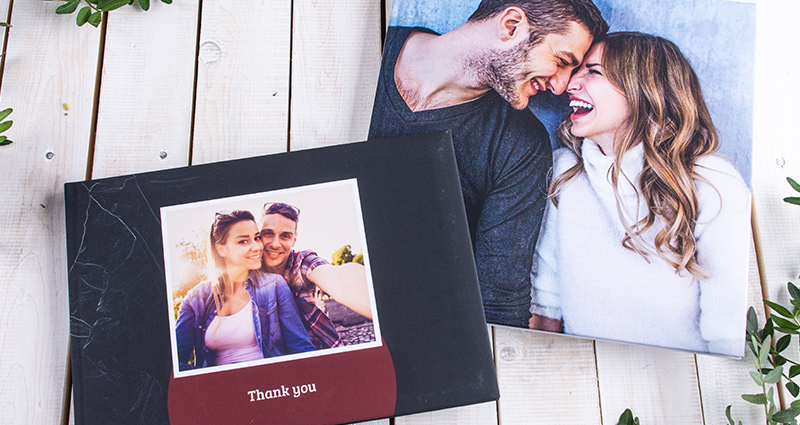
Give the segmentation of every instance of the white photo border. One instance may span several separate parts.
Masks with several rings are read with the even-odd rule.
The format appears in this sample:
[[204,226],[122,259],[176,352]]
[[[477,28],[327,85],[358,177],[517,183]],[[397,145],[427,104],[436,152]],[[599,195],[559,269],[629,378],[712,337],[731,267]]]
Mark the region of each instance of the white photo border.
[[[361,205],[358,188],[357,179],[356,178],[268,191],[162,207],[160,209],[166,284],[166,298],[170,328],[171,355],[173,370],[173,376],[177,378],[291,361],[382,346],[379,322]],[[213,217],[213,211],[224,205],[235,204],[247,205],[251,208],[230,208],[226,207],[222,209],[248,209],[258,220],[261,213],[261,207],[254,211],[251,206],[271,202],[283,202],[286,197],[316,199],[324,193],[335,189],[352,191],[352,200],[340,200],[340,207],[351,207],[364,260],[375,336],[375,341],[351,345],[280,356],[252,361],[180,371],[177,350],[176,320],[174,315],[173,294],[177,284],[173,275],[174,258],[177,250],[175,246],[177,221],[182,218],[186,218],[187,212],[200,210]],[[308,224],[305,216],[306,210],[301,208],[301,227]],[[334,210],[336,205],[328,205],[328,211]],[[214,220],[204,220],[210,225]],[[298,231],[298,241],[302,232]],[[296,205],[293,200],[289,204]]]

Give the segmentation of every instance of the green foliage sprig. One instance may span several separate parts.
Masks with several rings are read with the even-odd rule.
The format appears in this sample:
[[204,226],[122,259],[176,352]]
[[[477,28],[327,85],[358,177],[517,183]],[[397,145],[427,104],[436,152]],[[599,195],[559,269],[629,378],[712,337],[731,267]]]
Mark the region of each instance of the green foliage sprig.
[[[800,386],[795,380],[800,374],[800,364],[785,357],[783,353],[791,344],[792,335],[800,335],[800,289],[791,282],[787,282],[787,289],[791,299],[789,307],[767,300],[763,301],[772,312],[771,316],[766,320],[764,328],[759,329],[757,315],[754,308],[749,309],[747,319],[748,346],[755,357],[753,361],[756,370],[750,372],[751,377],[762,391],[756,394],[743,394],[742,398],[751,403],[764,406],[768,425],[787,424],[797,425],[797,418],[800,413],[800,400],[793,401],[788,409],[778,411],[774,398],[775,389],[782,377],[786,382],[785,387],[794,398],[800,394]],[[800,192],[800,185],[794,179],[787,177],[787,181],[795,191]],[[800,206],[800,197],[786,197],[783,201]],[[731,416],[731,406],[727,406],[726,415],[730,425],[736,425]],[[784,335],[776,339],[776,332]]]
[[[787,176],[787,180],[791,186],[795,191],[800,192],[800,184],[793,179]],[[800,205],[800,197],[787,197],[783,199],[785,202],[797,205]]]
[[[792,335],[800,335],[800,290],[790,281],[787,286],[791,299],[791,309],[766,299],[765,303],[774,313],[767,319],[764,327],[759,330],[757,314],[752,306],[748,311],[747,324],[748,345],[754,356],[753,361],[756,370],[750,372],[750,376],[761,389],[761,393],[741,395],[743,399],[751,403],[764,406],[767,424],[790,424],[797,425],[796,417],[800,414],[800,400],[793,402],[789,409],[779,411],[775,399],[775,389],[781,378],[786,380],[786,388],[795,398],[800,392],[800,386],[793,380],[800,375],[800,364],[785,357],[782,353],[790,346]],[[725,412],[730,424],[734,424],[729,407]],[[776,332],[785,334],[776,340]]]
[[[96,27],[102,22],[102,13],[111,11],[127,5],[132,5],[136,2],[145,11],[149,10],[150,4],[150,0],[59,0],[65,2],[56,9],[56,14],[69,14],[74,13],[83,2],[86,5],[79,10],[76,19],[77,26],[82,26],[87,23]],[[173,0],[161,0],[162,3],[171,4]]]
[[635,417],[630,409],[626,409],[620,417],[618,421],[618,425],[640,425],[640,421],[638,417]]
[[[6,131],[13,125],[13,121],[9,120],[5,120],[13,111],[12,107],[7,109],[0,111],[0,134]],[[0,135],[0,146],[10,145],[13,142],[4,135]]]

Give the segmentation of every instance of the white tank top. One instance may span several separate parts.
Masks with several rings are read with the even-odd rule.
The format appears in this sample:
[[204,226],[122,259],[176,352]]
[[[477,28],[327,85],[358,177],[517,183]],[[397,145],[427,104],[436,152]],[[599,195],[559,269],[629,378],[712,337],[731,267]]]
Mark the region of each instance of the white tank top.
[[207,348],[216,352],[217,356],[216,364],[221,365],[261,359],[264,357],[256,339],[252,311],[252,300],[250,300],[241,310],[229,316],[222,317],[218,316],[213,319],[205,334],[205,344]]

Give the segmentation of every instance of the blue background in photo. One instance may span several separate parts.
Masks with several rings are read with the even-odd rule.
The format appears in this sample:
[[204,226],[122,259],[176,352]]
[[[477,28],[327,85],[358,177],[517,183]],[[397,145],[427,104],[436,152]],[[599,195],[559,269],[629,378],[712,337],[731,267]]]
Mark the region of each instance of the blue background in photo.
[[[632,30],[662,36],[677,44],[691,63],[700,80],[706,101],[721,137],[721,153],[733,161],[749,184],[751,177],[751,164],[753,131],[753,96],[755,41],[755,21],[756,5],[722,0],[594,0],[613,32]],[[481,0],[394,0],[389,25],[425,27],[441,33],[449,31],[467,20]],[[558,143],[554,135],[555,128],[569,114],[568,101],[565,95],[555,96],[547,92],[531,97],[530,108],[549,130],[554,145]]]

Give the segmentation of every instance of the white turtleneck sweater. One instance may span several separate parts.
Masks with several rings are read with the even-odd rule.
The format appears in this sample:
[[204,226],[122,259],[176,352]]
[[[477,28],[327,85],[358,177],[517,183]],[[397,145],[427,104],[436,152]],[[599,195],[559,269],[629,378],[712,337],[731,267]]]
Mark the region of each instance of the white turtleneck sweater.
[[[744,353],[750,230],[750,193],[735,168],[721,156],[707,156],[698,160],[697,173],[709,182],[696,181],[699,203],[699,216],[694,230],[697,243],[697,261],[709,276],[701,282],[687,272],[678,274],[672,266],[654,253],[653,242],[656,233],[663,228],[663,221],[657,220],[654,226],[642,235],[652,250],[647,259],[621,245],[626,232],[620,220],[609,171],[614,159],[603,154],[595,142],[585,139],[582,148],[585,171],[567,183],[559,195],[559,206],[548,203],[541,235],[534,259],[533,269],[532,312],[555,319],[563,319],[565,333],[579,336],[741,357]],[[631,225],[646,215],[647,209],[636,189],[621,174],[619,186],[624,211]],[[643,167],[643,148],[640,144],[624,154],[622,172],[636,184]],[[559,175],[578,162],[575,154],[565,148],[554,152],[554,175]]]

